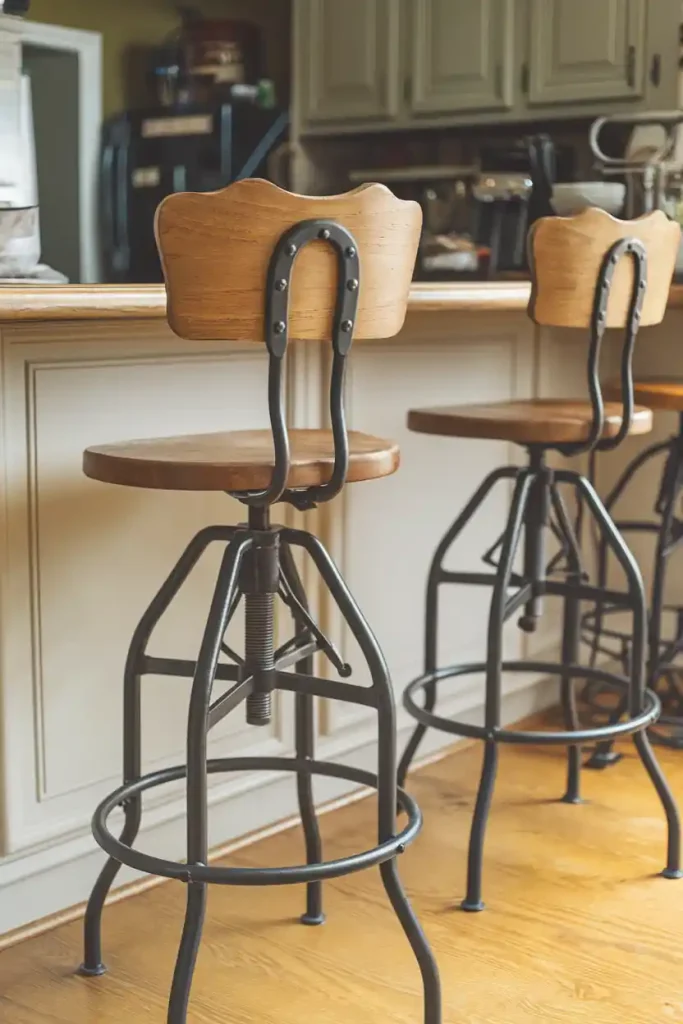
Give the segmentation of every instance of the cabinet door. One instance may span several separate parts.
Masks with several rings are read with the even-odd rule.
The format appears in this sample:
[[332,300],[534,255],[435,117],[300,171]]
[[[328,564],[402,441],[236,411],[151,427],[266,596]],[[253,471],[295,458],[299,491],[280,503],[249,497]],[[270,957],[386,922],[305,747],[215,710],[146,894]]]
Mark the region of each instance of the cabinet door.
[[302,116],[305,123],[389,119],[397,114],[399,105],[399,0],[300,0],[297,19],[299,74]]
[[533,104],[551,104],[638,97],[643,95],[646,46],[645,17],[647,0],[531,0],[531,56],[529,102]]
[[411,107],[414,112],[435,113],[460,112],[474,110],[503,110],[512,107],[513,41],[513,0],[413,0],[412,98]]

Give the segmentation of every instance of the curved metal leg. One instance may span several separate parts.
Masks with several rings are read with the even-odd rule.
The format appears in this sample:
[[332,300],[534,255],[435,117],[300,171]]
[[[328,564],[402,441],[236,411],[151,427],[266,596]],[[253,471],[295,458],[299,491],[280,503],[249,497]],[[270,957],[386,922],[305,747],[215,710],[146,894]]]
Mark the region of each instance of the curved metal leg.
[[[563,710],[565,729],[573,731],[580,729],[572,667],[577,665],[579,658],[580,603],[575,588],[581,583],[582,571],[580,544],[581,522],[577,531],[573,529],[563,498],[554,483],[551,487],[551,501],[556,513],[561,534],[565,539],[568,575],[563,615],[562,664],[564,670],[561,675],[560,685],[561,705]],[[562,801],[575,804],[580,803],[580,767],[581,749],[578,745],[568,747],[567,785]]]
[[517,477],[502,546],[496,581],[493,591],[488,625],[486,681],[485,725],[491,736],[485,743],[484,758],[469,841],[466,896],[460,908],[470,913],[484,910],[482,898],[482,871],[485,836],[497,770],[498,754],[494,731],[500,727],[502,676],[502,635],[505,618],[505,604],[515,557],[519,544],[531,487],[536,477],[534,473],[522,472]]
[[[503,479],[510,479],[517,475],[517,468],[502,467],[490,473],[485,479],[453,523],[438,545],[430,566],[427,586],[425,624],[425,672],[436,671],[437,665],[438,615],[438,590],[444,558],[450,548],[486,499],[496,483]],[[420,723],[415,728],[400,760],[398,771],[398,784],[403,786],[412,762],[428,727]],[[430,712],[434,710],[436,699],[436,682],[425,686],[425,708]]]
[[[647,627],[646,603],[642,577],[637,562],[613,522],[593,487],[585,478],[579,477],[576,484],[583,493],[588,505],[625,573],[633,604],[633,634],[631,646],[632,669],[629,696],[629,712],[635,716],[641,712],[643,705],[645,665],[645,642]],[[662,772],[646,736],[642,732],[634,734],[635,746],[660,799],[666,815],[668,831],[667,854],[667,865],[663,873],[667,878],[680,878],[680,817],[675,799]]]
[[650,598],[650,608],[648,642],[647,686],[656,690],[661,668],[662,658],[661,648],[662,634],[662,620],[666,574],[673,534],[677,501],[680,493],[679,481],[681,474],[681,443],[672,448],[668,467],[665,471],[660,492],[659,510],[661,517],[660,528],[657,535],[652,586]]
[[[234,533],[234,527],[210,527],[200,532],[189,544],[143,615],[134,633],[128,653],[124,673],[123,756],[123,784],[137,780],[141,773],[141,727],[140,698],[141,666],[151,634],[208,545],[215,540],[228,540]],[[84,921],[84,960],[78,972],[87,976],[99,976],[107,971],[102,961],[101,940],[101,921],[103,908],[108,894],[121,866],[115,859],[109,858],[99,876],[89,898]],[[141,816],[141,797],[136,797],[124,806],[125,821],[120,840],[127,845],[132,845],[139,831]]]
[[[604,604],[603,600],[597,600],[595,607],[595,625],[591,647],[589,665],[595,667],[600,649],[600,640],[602,632],[604,617]],[[601,591],[607,588],[607,545],[604,538],[600,537],[598,545],[596,575],[596,585]]]
[[[576,703],[574,680],[570,667],[577,665],[579,653],[579,634],[580,604],[575,592],[570,589],[565,599],[563,623],[562,664],[566,669],[561,678],[561,698],[565,727],[573,731],[579,730],[580,725]],[[567,785],[562,801],[566,803],[575,804],[581,803],[580,786],[581,746],[573,745],[567,749]]]
[[634,743],[649,776],[665,809],[668,825],[667,848],[667,861],[666,866],[661,873],[665,878],[676,879],[683,877],[681,866],[680,835],[680,819],[677,805],[666,779],[656,758],[645,730],[634,734]]
[[[665,452],[671,453],[672,446],[676,444],[676,437],[649,446],[637,455],[625,469],[604,501],[604,507],[611,517],[613,508],[636,473],[650,460]],[[585,763],[587,768],[601,770],[618,762],[623,755],[614,750],[613,742],[609,741],[597,744],[593,752]],[[604,610],[602,602],[596,603],[594,628],[591,650],[590,666],[595,666],[600,648],[600,642],[604,618]],[[598,545],[598,562],[597,585],[600,589],[606,587],[607,575],[607,557],[608,543],[601,533]],[[617,706],[609,717],[609,724],[616,724],[626,712],[628,704],[627,698],[619,699]],[[593,689],[590,685],[585,689],[586,699],[590,701]]]
[[486,909],[482,897],[483,853],[486,827],[491,806],[498,764],[498,745],[495,740],[487,740],[484,745],[484,755],[479,786],[477,793],[468,849],[467,878],[467,893],[460,905],[462,910],[469,912],[478,912]]
[[[378,643],[332,559],[323,546],[315,537],[302,531],[285,529],[282,536],[284,542],[303,547],[310,554],[361,649],[369,668],[378,700],[379,743],[378,764],[378,834],[380,843],[396,835],[396,811],[397,799],[395,706],[388,668]],[[428,943],[399,880],[396,859],[392,858],[380,866],[381,877],[388,896],[416,957],[421,971],[424,993],[424,1024],[441,1024],[441,995],[438,968]]]
[[167,1020],[169,1024],[186,1024],[191,983],[201,940],[207,902],[207,883],[194,882],[187,885],[187,905],[180,945],[175,967]]
[[[206,864],[208,855],[207,788],[207,740],[210,699],[224,636],[243,558],[252,543],[249,537],[231,541],[223,557],[199,653],[191,692],[187,734],[187,864]],[[206,901],[206,883],[188,883],[187,906],[181,943],[175,967],[168,1010],[168,1024],[185,1024],[192,980],[203,924]]]
[[[307,864],[322,863],[323,852],[314,799],[311,773],[297,773],[297,793],[305,843]],[[311,760],[315,755],[314,699],[310,694],[297,693],[295,697],[295,746],[297,757]],[[304,607],[308,608],[307,597],[289,545],[283,542],[280,547],[280,562],[282,572],[294,594]],[[317,881],[306,884],[306,910],[300,919],[303,924],[313,926],[324,923],[325,919],[322,903],[322,882]],[[309,657],[297,663],[296,670],[308,675],[313,675],[313,658]],[[297,622],[297,634],[309,638],[309,632]]]
[[[140,676],[137,669],[144,645],[140,646],[134,642],[128,656],[124,677],[124,783],[132,781],[141,776],[141,733]],[[108,970],[102,959],[101,922],[104,905],[111,887],[121,867],[121,863],[110,856],[102,869],[88,900],[84,921],[84,959],[78,972],[85,976],[100,976]],[[120,837],[121,841],[127,845],[133,845],[140,828],[142,807],[141,796],[137,796],[124,805],[125,822]]]
[[[435,671],[437,666],[438,634],[438,574],[441,568],[441,560],[437,563],[435,559],[430,570],[427,588],[425,619],[425,672]],[[427,730],[425,725],[418,723],[413,732],[400,760],[397,776],[398,785],[403,787],[413,759]],[[425,686],[424,708],[431,713],[436,706],[436,683],[432,682]]]

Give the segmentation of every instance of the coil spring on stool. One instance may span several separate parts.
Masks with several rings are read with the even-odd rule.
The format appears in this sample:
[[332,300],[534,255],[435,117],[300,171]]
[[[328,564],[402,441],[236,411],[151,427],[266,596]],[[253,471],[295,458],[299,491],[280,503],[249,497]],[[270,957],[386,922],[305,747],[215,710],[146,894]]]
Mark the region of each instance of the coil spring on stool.
[[[246,621],[245,630],[245,648],[247,673],[256,674],[272,670],[274,666],[274,596],[271,592],[264,594],[248,594],[245,598]],[[251,693],[246,702],[246,717],[248,725],[263,726],[270,724],[272,714],[272,692],[262,690]]]

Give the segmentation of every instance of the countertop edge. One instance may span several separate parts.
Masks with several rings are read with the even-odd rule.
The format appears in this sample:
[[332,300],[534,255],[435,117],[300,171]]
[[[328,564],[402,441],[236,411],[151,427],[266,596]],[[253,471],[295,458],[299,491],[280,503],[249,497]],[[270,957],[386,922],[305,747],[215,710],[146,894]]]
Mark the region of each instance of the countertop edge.
[[[0,324],[31,322],[98,320],[136,320],[165,319],[166,301],[163,285],[131,285],[16,286],[0,286]],[[472,282],[414,283],[411,288],[407,313],[460,311],[465,312],[501,312],[525,310],[529,300],[530,282]],[[670,289],[669,308],[683,308],[683,284],[674,284]]]

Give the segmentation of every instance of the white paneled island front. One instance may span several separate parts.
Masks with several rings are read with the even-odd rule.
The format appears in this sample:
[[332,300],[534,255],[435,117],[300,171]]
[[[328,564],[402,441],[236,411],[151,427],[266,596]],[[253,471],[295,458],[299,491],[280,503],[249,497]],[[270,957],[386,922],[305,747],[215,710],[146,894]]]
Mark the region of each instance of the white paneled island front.
[[[89,833],[92,809],[120,780],[123,665],[130,636],[142,612],[190,537],[206,524],[240,521],[243,509],[229,496],[130,490],[91,482],[80,473],[85,446],[142,437],[267,426],[266,355],[263,346],[181,342],[165,325],[163,289],[96,287],[0,289],[2,526],[0,533],[0,804],[0,947],[10,931],[84,901],[104,856]],[[350,486],[331,506],[301,518],[327,542],[387,654],[399,706],[402,688],[421,671],[424,585],[432,549],[461,506],[490,468],[520,457],[506,444],[409,434],[404,423],[410,406],[585,394],[585,346],[561,334],[537,331],[525,315],[529,286],[523,284],[414,285],[406,327],[392,342],[359,342],[352,352],[348,389],[349,426],[400,441],[403,465],[394,477]],[[250,832],[273,826],[297,813],[294,781],[262,774],[213,779],[211,844],[220,850]],[[189,684],[184,680],[146,677],[143,684],[145,769],[182,762]],[[219,556],[216,550],[201,563],[149,646],[152,653],[191,658],[195,655]],[[286,398],[291,426],[324,426],[328,351],[315,343],[291,343]],[[373,713],[360,707],[323,705],[318,714],[318,755],[373,767],[375,748]],[[294,729],[289,695],[280,695],[271,728],[248,728],[239,709],[211,733],[211,755],[291,753]],[[444,604],[443,659],[470,661],[483,657],[487,593],[453,590]],[[184,791],[169,786],[149,796],[140,844],[148,850],[182,857]],[[508,493],[501,485],[451,557],[462,568],[474,567],[501,530]],[[504,717],[510,722],[555,696],[542,679],[511,678]],[[301,566],[317,618],[352,664],[360,662],[328,599],[321,601],[313,569]],[[532,639],[510,626],[507,639],[510,656],[556,649],[556,619],[551,615]],[[476,717],[483,699],[479,679],[448,688],[442,707]],[[315,795],[321,803],[345,796],[344,784],[321,780]],[[430,733],[420,754],[434,754],[449,737]],[[400,745],[408,737],[412,721],[399,709]],[[678,313],[673,309],[663,328],[673,335]],[[284,607],[277,626],[284,637],[289,625]]]

